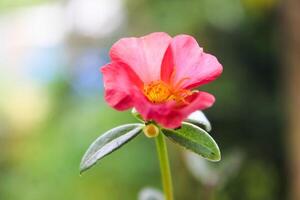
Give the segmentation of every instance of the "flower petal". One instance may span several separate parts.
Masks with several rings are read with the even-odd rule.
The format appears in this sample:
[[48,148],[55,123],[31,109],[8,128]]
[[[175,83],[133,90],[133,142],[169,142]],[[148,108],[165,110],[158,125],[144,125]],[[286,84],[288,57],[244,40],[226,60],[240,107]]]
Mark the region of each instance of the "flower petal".
[[134,37],[126,38],[120,40],[115,43],[112,47],[110,51],[110,56],[113,61],[121,62],[127,64],[140,78],[144,83],[148,83],[152,81],[159,80],[160,78],[161,65],[163,57],[168,46],[172,38],[166,33],[161,32],[157,32],[138,38]]
[[132,70],[132,69],[123,63],[110,63],[100,68],[103,75],[104,86],[105,90],[105,99],[109,105],[118,110],[125,110],[133,107],[133,104],[132,93],[141,90],[138,88],[142,87],[142,82],[138,77]]
[[179,82],[183,79],[185,79],[182,83],[180,87],[190,89],[212,81],[218,77],[222,72],[222,66],[214,56],[203,52],[203,49],[199,46],[197,42],[193,37],[186,35],[178,35],[172,39],[171,43],[166,52],[163,60],[161,77],[165,81],[174,81],[175,84]]
[[180,126],[182,121],[186,118],[193,112],[197,110],[201,110],[212,106],[215,100],[214,96],[208,93],[204,92],[195,92],[194,94],[185,99],[188,103],[180,106],[173,101],[162,104],[154,104],[148,101],[145,97],[141,96],[135,97],[135,101],[134,105],[137,111],[142,115],[143,119],[148,120],[153,120],[164,127],[169,128],[176,128]]

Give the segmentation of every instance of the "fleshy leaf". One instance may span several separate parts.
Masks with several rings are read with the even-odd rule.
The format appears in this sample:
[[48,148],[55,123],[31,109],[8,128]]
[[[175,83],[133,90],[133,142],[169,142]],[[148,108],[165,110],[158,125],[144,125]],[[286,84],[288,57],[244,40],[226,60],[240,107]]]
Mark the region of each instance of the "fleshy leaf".
[[205,116],[203,112],[198,110],[199,111],[196,111],[189,115],[187,119],[184,121],[186,121],[201,127],[205,129],[206,131],[210,132],[212,128],[210,123],[206,116]]
[[206,131],[199,127],[190,123],[184,122],[183,121],[181,128],[175,129],[176,130],[170,129],[163,129],[162,132],[170,139],[174,142],[184,147],[185,148],[194,152],[211,161],[219,161],[221,158],[221,154],[218,146],[214,140]]
[[134,124],[128,124],[119,126],[112,129],[106,132],[100,136],[91,144],[86,152],[83,157],[80,166],[80,173],[84,172],[85,171],[90,168],[97,163],[97,161],[119,148],[135,137],[137,134],[141,132],[141,130],[144,125],[142,124],[136,123]]
[[144,121],[141,115],[140,116],[140,112],[139,114],[135,108],[134,107],[131,111],[132,115],[138,120],[139,120],[139,121],[144,123]]

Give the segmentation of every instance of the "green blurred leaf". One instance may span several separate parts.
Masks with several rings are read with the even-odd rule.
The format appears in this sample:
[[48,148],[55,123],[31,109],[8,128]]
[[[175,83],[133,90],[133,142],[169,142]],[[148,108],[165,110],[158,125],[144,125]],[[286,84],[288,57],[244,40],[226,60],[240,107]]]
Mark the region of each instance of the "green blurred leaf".
[[134,117],[141,122],[145,123],[143,122],[145,122],[140,114],[140,112],[139,114],[135,108],[133,108],[131,112]]
[[171,129],[164,129],[162,130],[165,135],[173,141],[178,144],[194,152],[211,161],[219,161],[221,158],[221,154],[218,146],[212,137],[204,130],[197,126],[190,123],[184,122],[183,121],[181,128],[173,130]]
[[136,123],[134,124],[128,124],[119,126],[112,129],[106,132],[97,138],[90,146],[84,155],[81,162],[80,167],[80,173],[84,172],[85,171],[90,168],[97,163],[97,161],[119,148],[135,137],[139,132],[140,134],[142,127],[145,125],[137,123]]
[[210,123],[209,121],[202,111],[196,111],[194,112],[188,116],[188,118],[184,121],[186,121],[201,127],[202,129],[203,127],[206,131],[210,132],[212,128]]

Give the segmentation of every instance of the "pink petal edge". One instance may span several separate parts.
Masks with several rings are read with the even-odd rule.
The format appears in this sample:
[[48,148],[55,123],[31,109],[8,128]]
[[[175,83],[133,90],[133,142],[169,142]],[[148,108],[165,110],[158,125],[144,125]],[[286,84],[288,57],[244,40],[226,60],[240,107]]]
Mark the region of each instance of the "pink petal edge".
[[155,32],[140,38],[132,37],[128,38],[124,38],[116,42],[112,47],[110,51],[110,57],[113,62],[121,62],[127,64],[140,78],[144,83],[148,83],[152,81],[159,80],[160,78],[161,65],[163,57],[168,46],[172,38],[166,33],[162,32]]
[[105,99],[110,106],[118,110],[125,110],[133,107],[134,103],[132,98],[132,94],[141,89],[138,89],[142,86],[142,82],[133,71],[129,67],[122,63],[110,63],[100,68],[103,75],[104,87],[105,90],[104,95]]
[[189,101],[189,104],[178,107],[178,105],[174,102],[169,102],[162,104],[154,104],[148,101],[145,97],[141,96],[136,96],[134,105],[137,111],[142,115],[145,120],[153,120],[164,127],[169,128],[176,128],[180,126],[182,121],[188,117],[188,115],[197,110],[202,110],[212,106],[215,101],[214,96],[208,93],[204,92],[197,92],[186,99]]
[[182,83],[181,87],[188,89],[194,88],[199,86],[210,82],[217,78],[222,73],[223,67],[218,61],[215,56],[208,54],[203,52],[203,49],[199,46],[197,42],[192,36],[186,35],[178,35],[173,38],[165,54],[162,64],[162,69],[161,76],[162,80],[169,82],[170,81],[170,77],[173,72],[175,73],[174,80],[175,83],[180,81],[181,79],[186,78],[186,80]]

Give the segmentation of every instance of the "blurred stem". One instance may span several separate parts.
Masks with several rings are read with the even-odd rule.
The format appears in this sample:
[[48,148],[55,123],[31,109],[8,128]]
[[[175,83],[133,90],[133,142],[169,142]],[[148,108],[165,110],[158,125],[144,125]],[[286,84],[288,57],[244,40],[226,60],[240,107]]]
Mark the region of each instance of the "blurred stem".
[[159,160],[160,164],[160,168],[161,172],[162,182],[165,198],[167,200],[173,200],[173,192],[172,181],[169,163],[167,148],[164,136],[162,133],[158,133],[160,134],[156,137],[156,144]]
[[288,192],[290,200],[300,200],[300,147],[299,143],[300,137],[300,125],[299,121],[300,115],[300,95],[299,91],[300,79],[300,67],[299,69],[300,61],[300,36],[300,28],[299,24],[300,18],[300,14],[299,10],[300,6],[300,0],[286,0],[282,5],[281,3],[282,13],[282,32],[284,34],[281,40],[284,51],[282,51],[283,55],[282,72],[284,72],[284,76],[286,93],[281,95],[286,99],[284,105],[286,106],[287,110],[286,122],[285,127],[287,129],[286,140],[286,148],[287,158],[289,169],[289,177],[288,179],[289,183],[288,187],[290,191]]

